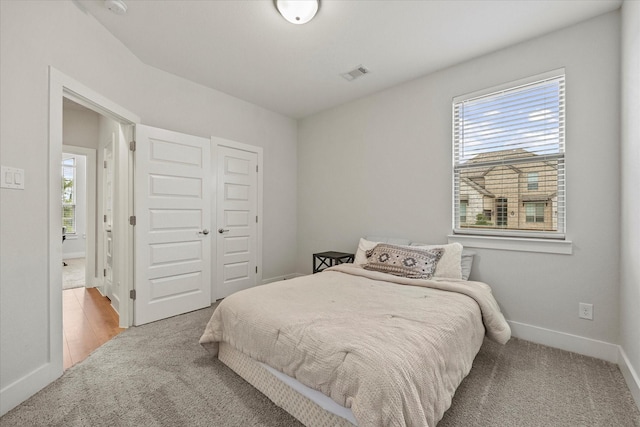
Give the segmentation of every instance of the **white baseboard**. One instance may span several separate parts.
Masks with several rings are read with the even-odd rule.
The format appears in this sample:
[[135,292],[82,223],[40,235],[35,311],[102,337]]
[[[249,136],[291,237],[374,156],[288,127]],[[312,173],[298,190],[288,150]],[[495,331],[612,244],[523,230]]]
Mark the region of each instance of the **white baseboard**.
[[262,281],[262,285],[275,282],[283,280],[287,280],[292,279],[298,277],[304,276],[304,274],[296,273],[292,273],[286,275],[274,277],[273,278],[265,279]]
[[637,406],[640,410],[640,377],[630,362],[623,348],[620,345],[619,350],[619,355],[618,364],[621,371],[629,388]]
[[614,363],[618,363],[619,349],[618,345],[562,332],[556,331],[514,321],[508,321],[514,337],[560,349],[600,359]]
[[54,368],[51,363],[46,363],[33,371],[3,388],[0,392],[0,417],[36,393],[62,375],[62,366],[59,372]]

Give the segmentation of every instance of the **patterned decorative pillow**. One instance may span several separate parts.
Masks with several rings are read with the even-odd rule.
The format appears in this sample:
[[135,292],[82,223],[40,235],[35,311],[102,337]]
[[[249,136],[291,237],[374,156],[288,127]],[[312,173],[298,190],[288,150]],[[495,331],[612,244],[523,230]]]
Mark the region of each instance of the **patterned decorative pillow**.
[[427,250],[423,249],[415,249],[404,246],[399,246],[388,244],[379,244],[366,252],[367,259],[367,263],[363,265],[364,269],[392,274],[398,276],[410,278],[429,279],[433,277],[437,264],[445,251],[441,248],[436,248]]

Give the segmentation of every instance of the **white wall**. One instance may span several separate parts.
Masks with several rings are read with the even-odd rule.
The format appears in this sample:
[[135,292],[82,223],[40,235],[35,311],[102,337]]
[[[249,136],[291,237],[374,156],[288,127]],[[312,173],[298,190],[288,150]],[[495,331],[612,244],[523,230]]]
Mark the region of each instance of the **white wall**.
[[26,393],[44,384],[42,380],[52,376],[48,342],[49,290],[60,278],[48,278],[49,245],[48,240],[49,185],[48,156],[48,67],[52,66],[98,93],[139,116],[144,124],[205,137],[212,135],[264,147],[264,216],[263,275],[265,279],[295,272],[296,240],[296,150],[297,126],[294,120],[144,65],[120,42],[90,16],[82,12],[70,1],[0,1],[0,159],[3,165],[25,169],[25,191],[0,191],[0,414],[15,404],[16,390]]
[[[619,15],[617,11],[572,27],[495,52],[356,101],[305,118],[299,122],[298,169],[298,272],[311,272],[311,253],[326,250],[355,251],[359,237],[366,235],[387,235],[427,242],[446,242],[451,230],[452,159],[451,138],[451,104],[454,97],[565,66],[567,94],[566,143],[568,239],[573,241],[573,255],[563,255],[478,249],[471,278],[490,283],[507,319],[524,324],[597,340],[617,344],[619,336],[619,165],[619,71]],[[578,319],[578,302],[594,303],[594,321]],[[616,346],[604,344],[605,350],[616,350]]]
[[68,145],[88,148],[97,149],[98,145],[98,138],[99,114],[93,111],[87,109],[63,108],[63,144]]
[[637,404],[640,408],[640,324],[640,223],[637,216],[640,211],[640,41],[640,2],[632,1],[624,1],[622,9],[622,119],[621,172],[622,176],[621,239],[620,340],[622,348],[628,359],[629,369],[633,372],[627,372],[627,382],[631,382],[634,375],[635,387],[631,387]]

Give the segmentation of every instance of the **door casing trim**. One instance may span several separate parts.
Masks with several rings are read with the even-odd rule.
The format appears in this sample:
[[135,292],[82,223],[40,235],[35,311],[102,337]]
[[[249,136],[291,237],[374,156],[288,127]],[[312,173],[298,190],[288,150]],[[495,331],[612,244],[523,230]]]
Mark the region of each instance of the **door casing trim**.
[[[49,299],[49,367],[48,371],[54,373],[49,377],[58,378],[63,371],[62,334],[62,288],[61,277],[62,273],[60,260],[62,256],[61,225],[61,215],[59,194],[60,188],[59,173],[63,142],[63,98],[67,98],[96,112],[124,124],[133,125],[140,123],[140,118],[134,114],[53,67],[49,67],[49,201],[48,265]],[[128,326],[132,320],[129,315],[129,311],[121,310],[121,317],[126,316]],[[131,264],[128,275],[131,276]]]

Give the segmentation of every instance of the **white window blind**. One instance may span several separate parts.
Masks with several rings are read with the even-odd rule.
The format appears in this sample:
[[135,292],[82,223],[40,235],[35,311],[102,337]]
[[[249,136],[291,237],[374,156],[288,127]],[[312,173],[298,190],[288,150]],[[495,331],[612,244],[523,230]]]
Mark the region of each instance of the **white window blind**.
[[472,234],[563,239],[565,231],[565,78],[562,70],[503,87],[455,98],[453,102],[454,204],[453,228],[455,234]]

